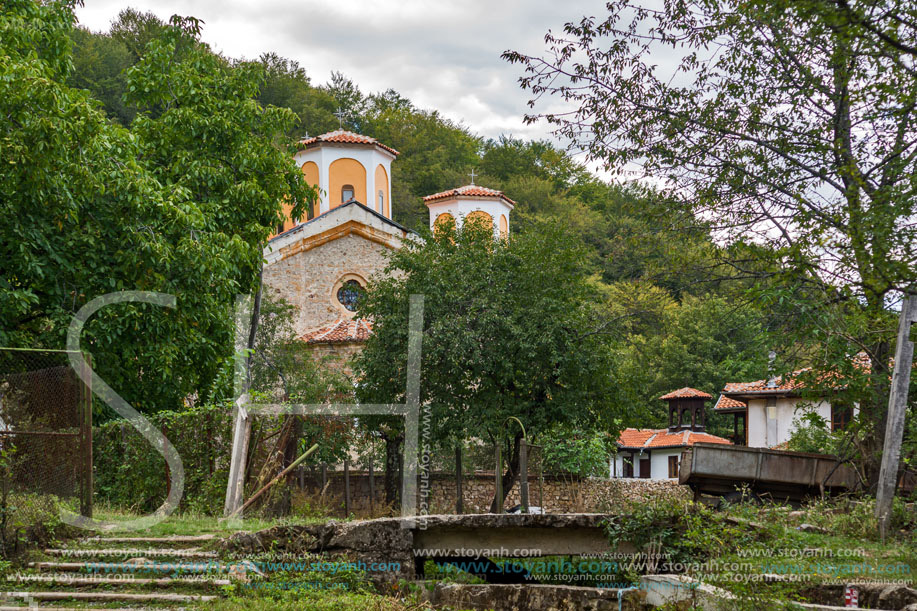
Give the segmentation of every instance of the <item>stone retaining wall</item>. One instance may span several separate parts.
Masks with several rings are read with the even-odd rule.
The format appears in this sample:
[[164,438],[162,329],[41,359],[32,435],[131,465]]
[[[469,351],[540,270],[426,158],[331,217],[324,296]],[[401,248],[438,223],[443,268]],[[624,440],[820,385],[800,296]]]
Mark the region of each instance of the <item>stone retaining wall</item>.
[[[688,488],[666,480],[618,479],[607,480],[554,476],[546,476],[543,481],[533,475],[529,480],[529,501],[531,506],[543,506],[547,513],[603,512],[637,501],[644,501],[656,498],[687,498],[690,494]],[[485,513],[489,511],[495,488],[493,474],[479,473],[466,476],[463,481],[463,512],[468,513]],[[455,513],[456,488],[454,474],[434,473],[431,478],[429,501],[426,514]],[[351,510],[358,515],[367,515],[369,510],[369,475],[362,471],[351,471],[350,476]],[[323,504],[334,513],[343,516],[344,492],[344,477],[342,472],[328,473]],[[314,501],[320,494],[322,486],[319,476],[308,474],[304,477],[304,494]],[[376,473],[374,477],[375,507],[377,513],[384,503],[384,475]],[[507,509],[520,504],[518,483],[511,491],[504,505]]]

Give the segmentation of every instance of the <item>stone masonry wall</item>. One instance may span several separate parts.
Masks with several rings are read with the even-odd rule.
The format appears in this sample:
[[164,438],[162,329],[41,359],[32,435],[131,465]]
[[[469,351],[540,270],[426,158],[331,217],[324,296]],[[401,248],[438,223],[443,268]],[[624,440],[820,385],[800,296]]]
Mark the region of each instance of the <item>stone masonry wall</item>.
[[[605,512],[630,502],[650,500],[656,498],[686,498],[691,495],[688,488],[666,480],[615,479],[609,480],[546,476],[542,484],[535,475],[529,478],[529,500],[531,506],[543,506],[547,513],[582,513]],[[463,509],[465,513],[485,513],[489,511],[495,488],[492,474],[480,473],[465,476],[463,480]],[[453,474],[435,473],[431,478],[429,504],[425,514],[455,513],[455,480]],[[359,516],[368,516],[369,504],[369,477],[365,471],[350,471],[351,510]],[[343,517],[344,492],[344,477],[342,472],[329,472],[322,504],[334,514]],[[303,494],[315,502],[321,494],[321,478],[307,471],[303,478],[305,489]],[[375,514],[379,515],[384,503],[384,474],[374,472]],[[520,503],[518,483],[513,488],[504,504],[506,510]],[[419,512],[422,505],[418,502]]]
[[359,275],[362,284],[384,269],[386,262],[382,254],[389,251],[387,247],[358,235],[350,234],[296,254],[266,266],[264,270],[264,283],[272,295],[282,297],[298,308],[294,326],[297,335],[347,316],[351,314],[339,304],[336,294],[337,283],[347,274]]

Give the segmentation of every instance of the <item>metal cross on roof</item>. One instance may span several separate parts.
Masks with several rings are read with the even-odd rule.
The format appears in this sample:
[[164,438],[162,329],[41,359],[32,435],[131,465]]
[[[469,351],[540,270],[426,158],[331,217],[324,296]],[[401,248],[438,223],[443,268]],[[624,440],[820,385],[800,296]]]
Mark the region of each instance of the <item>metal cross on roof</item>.
[[339,125],[340,129],[343,129],[343,120],[349,115],[339,106],[337,110],[334,114],[339,120]]
[[474,170],[474,167],[471,171],[470,175],[471,177],[471,185],[475,185],[474,180],[477,175]]

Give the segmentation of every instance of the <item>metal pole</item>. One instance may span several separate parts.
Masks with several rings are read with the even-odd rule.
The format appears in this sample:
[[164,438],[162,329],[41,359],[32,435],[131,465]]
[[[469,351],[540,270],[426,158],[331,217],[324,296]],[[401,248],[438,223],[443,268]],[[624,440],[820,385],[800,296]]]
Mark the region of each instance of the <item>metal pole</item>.
[[460,445],[455,448],[455,462],[456,484],[456,514],[463,514],[463,500],[462,479],[463,475],[462,470],[462,449]]
[[529,498],[528,475],[528,470],[527,443],[525,437],[520,440],[520,451],[519,455],[520,461],[520,497],[522,513],[529,513]]
[[910,339],[911,324],[917,323],[917,294],[908,294],[903,301],[898,332],[894,370],[889,399],[884,446],[879,477],[875,515],[878,520],[881,538],[885,540],[896,485],[905,420],[908,394],[914,351],[914,344]]

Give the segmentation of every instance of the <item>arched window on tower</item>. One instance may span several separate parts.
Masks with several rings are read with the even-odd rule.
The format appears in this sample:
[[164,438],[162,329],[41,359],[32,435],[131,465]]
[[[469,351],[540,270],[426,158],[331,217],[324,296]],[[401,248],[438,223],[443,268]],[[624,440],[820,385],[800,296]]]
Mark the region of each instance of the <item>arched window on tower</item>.
[[347,184],[342,186],[341,197],[341,203],[345,203],[350,201],[354,199],[354,186]]

